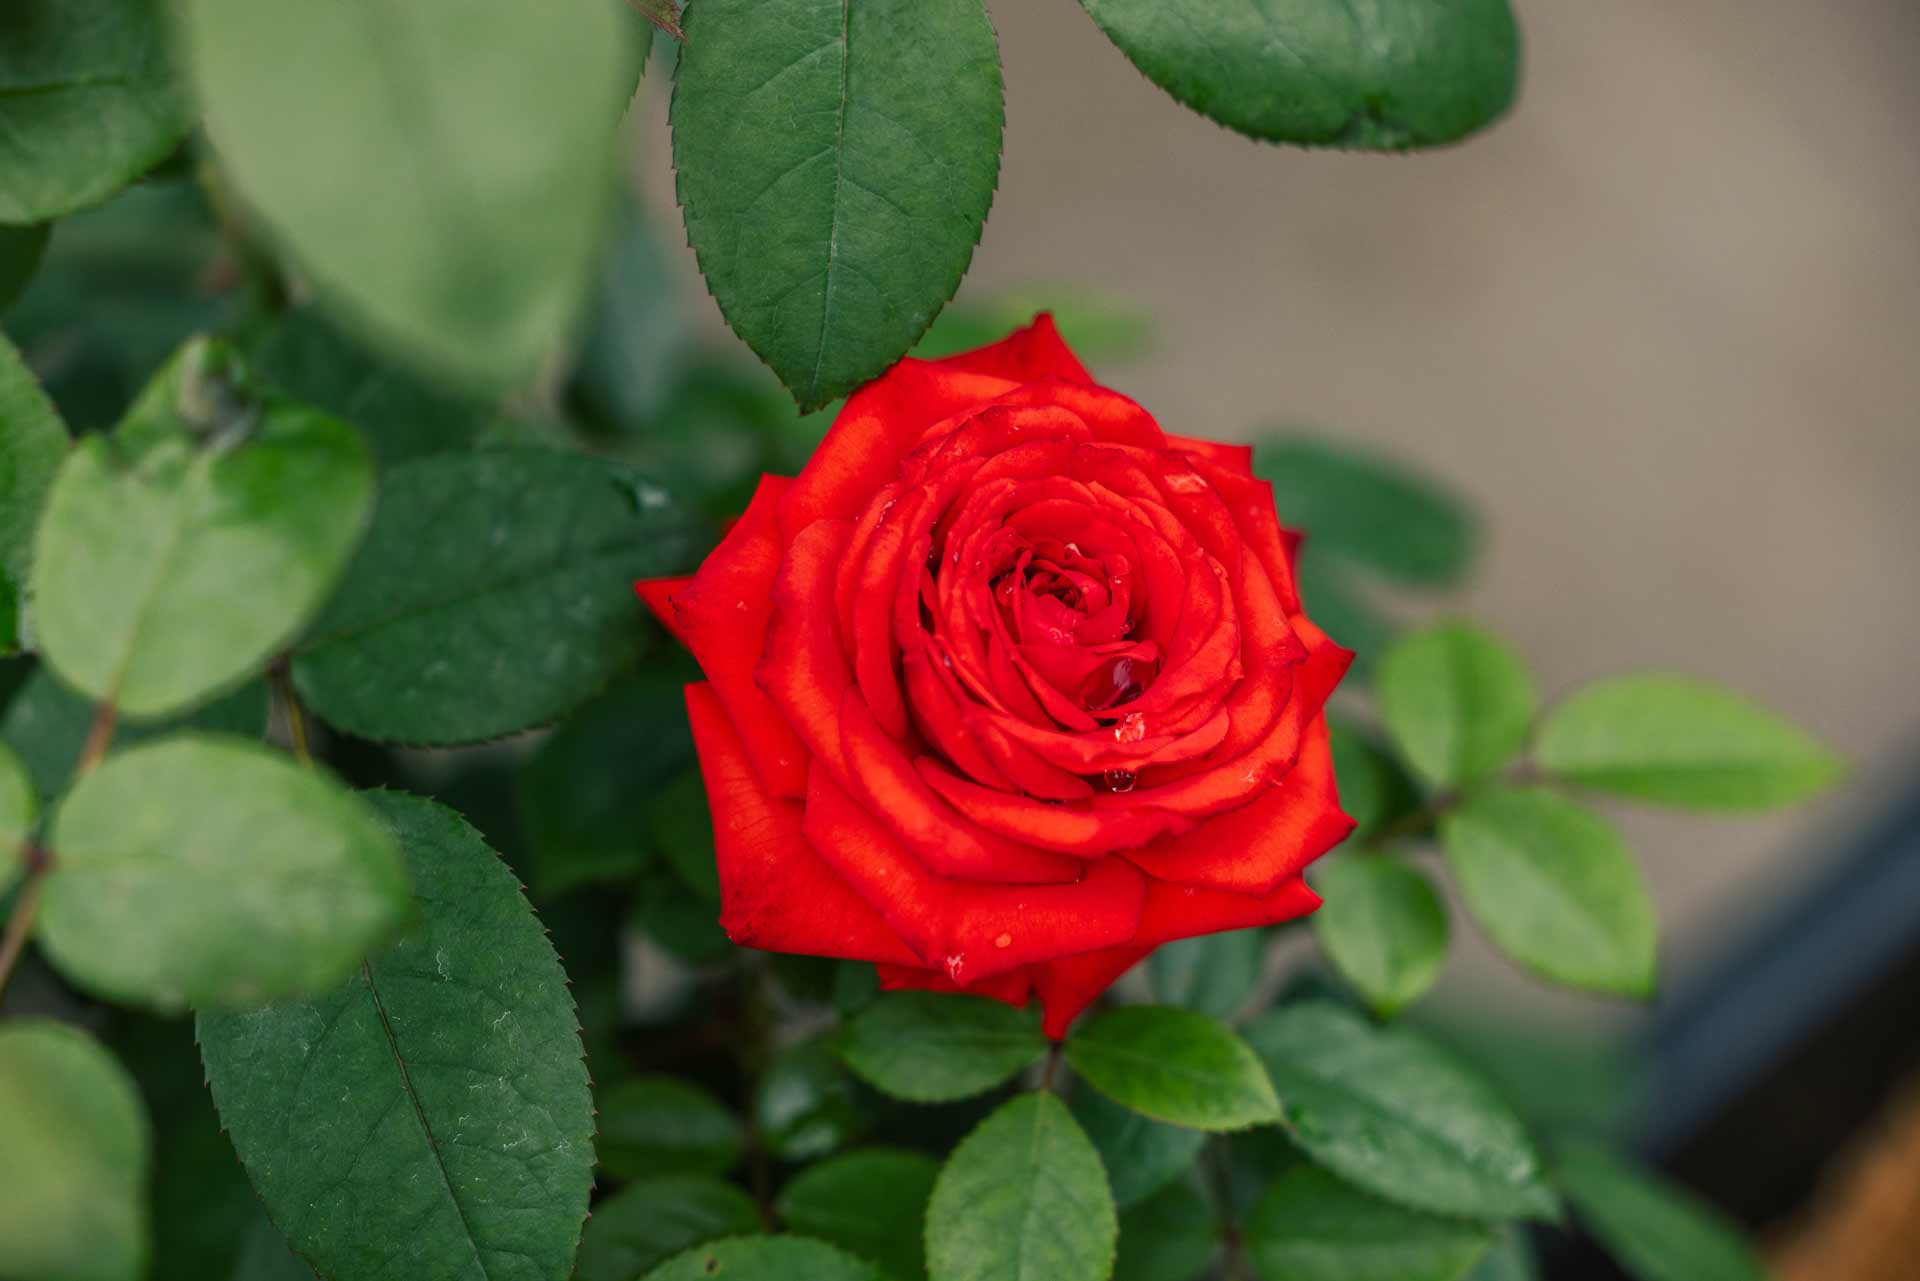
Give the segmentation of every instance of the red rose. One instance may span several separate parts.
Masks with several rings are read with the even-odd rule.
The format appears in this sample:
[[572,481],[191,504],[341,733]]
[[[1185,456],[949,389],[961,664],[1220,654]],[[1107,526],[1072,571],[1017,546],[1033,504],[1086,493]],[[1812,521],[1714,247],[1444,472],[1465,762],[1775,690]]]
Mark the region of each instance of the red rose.
[[1352,659],[1302,614],[1292,569],[1296,538],[1279,525],[1268,484],[1251,477],[1248,449],[1169,435],[1137,404],[1094,383],[1045,316],[996,345],[936,362],[908,359],[853,395],[798,478],[764,477],[746,513],[692,578],[641,582],[640,595],[697,657],[708,678],[686,697],[714,820],[724,928],[736,943],[768,950],[875,961],[884,987],[961,989],[1021,1005],[1037,993],[1052,1037],[1153,947],[1179,938],[1288,920],[1319,905],[1299,873],[1352,829],[1337,800],[1322,706]]

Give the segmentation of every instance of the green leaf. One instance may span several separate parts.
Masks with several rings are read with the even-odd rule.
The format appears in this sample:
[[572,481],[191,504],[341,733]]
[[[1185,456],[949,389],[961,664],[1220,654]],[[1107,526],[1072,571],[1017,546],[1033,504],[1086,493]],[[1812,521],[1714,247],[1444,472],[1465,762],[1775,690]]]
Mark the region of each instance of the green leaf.
[[687,39],[677,65],[671,117],[678,194],[700,269],[729,324],[782,380],[803,410],[816,409],[884,371],[922,335],[957,287],[978,241],[997,180],[1003,112],[998,48],[982,0],[701,0],[687,14]]
[[1278,1119],[1278,1100],[1257,1055],[1225,1025],[1199,1013],[1166,1007],[1130,1006],[1105,1011],[1076,1025],[1064,1045],[1068,1061],[1087,1082],[1120,1103],[1157,1120],[1207,1131],[1238,1130]]
[[1555,1218],[1560,1207],[1522,1124],[1485,1084],[1438,1047],[1403,1028],[1379,1030],[1359,1016],[1330,1004],[1296,1005],[1260,1018],[1244,1032],[1265,1063],[1282,1103],[1283,1122],[1298,1145],[1316,1161],[1368,1191],[1417,1209],[1478,1219]]
[[356,968],[365,952],[392,934],[408,909],[407,883],[393,840],[360,799],[326,776],[262,745],[216,736],[183,734],[114,754],[70,791],[52,820],[48,845],[57,853],[39,919],[39,940],[64,975],[95,994],[168,1011],[194,1006],[250,1005],[331,986]]
[[415,929],[332,993],[243,1013],[199,1015],[198,1034],[216,1106],[255,1187],[286,1239],[327,1278],[389,1276],[396,1242],[405,1242],[408,1274],[466,1281],[512,1276],[567,1277],[592,1187],[592,1105],[572,1001],[559,960],[510,871],[458,815],[430,801],[393,793],[371,793],[370,798],[407,854],[420,919]]
[[1532,1251],[1523,1236],[1510,1232],[1501,1238],[1492,1251],[1471,1275],[1468,1281],[1543,1281]]
[[155,717],[179,710],[239,684],[295,633],[330,592],[365,527],[373,496],[372,460],[352,427],[288,402],[238,403],[219,365],[230,357],[220,346],[194,345],[156,383],[113,437],[91,436],[80,442],[57,474],[38,533],[33,579],[36,629],[44,658],[69,684],[134,716]]
[[468,447],[495,416],[489,409],[426,383],[403,370],[383,364],[339,328],[311,309],[285,315],[255,337],[247,352],[257,372],[295,398],[329,412],[359,428],[382,461],[387,464]]
[[1194,1281],[1212,1258],[1220,1242],[1220,1227],[1210,1205],[1186,1182],[1172,1184],[1152,1198],[1122,1213],[1119,1218],[1119,1241],[1113,1281]]
[[1832,785],[1843,773],[1842,761],[1798,728],[1728,689],[1683,676],[1645,674],[1619,677],[1589,685],[1552,710],[1541,729],[1535,759],[1549,773],[1578,785],[1640,800],[1700,810],[1741,811],[1770,809],[1798,802]]
[[1656,979],[1657,926],[1651,897],[1625,842],[1604,818],[1546,789],[1497,787],[1476,795],[1441,820],[1440,831],[1449,866],[1476,921],[1503,951],[1544,978],[1575,987],[1639,998],[1651,997]]
[[644,823],[647,834],[685,884],[699,898],[714,904],[721,900],[711,810],[702,774],[696,764],[681,772],[648,799],[644,807]]
[[671,670],[648,672],[624,682],[590,702],[547,739],[521,769],[517,793],[522,824],[535,856],[533,879],[539,899],[554,897],[585,885],[630,882],[646,864],[653,850],[645,828],[654,791],[694,757],[683,709],[683,673]]
[[727,1281],[883,1281],[881,1275],[870,1266],[829,1245],[799,1237],[759,1237],[722,1240],[687,1251],[645,1277],[643,1281],[709,1281],[717,1275]]
[[1288,525],[1310,531],[1313,551],[1331,553],[1410,586],[1440,587],[1458,584],[1470,570],[1479,543],[1479,530],[1472,511],[1463,500],[1431,478],[1375,453],[1313,437],[1286,435],[1263,440],[1256,449],[1255,474],[1273,483],[1276,508]]
[[666,1075],[643,1075],[623,1080],[600,1093],[597,1099],[599,1132],[597,1147],[601,1166],[618,1178],[647,1178],[668,1174],[722,1174],[739,1160],[742,1142],[741,1123],[726,1106],[698,1085]]
[[1248,1247],[1262,1281],[1460,1281],[1489,1250],[1493,1239],[1488,1229],[1411,1210],[1377,1199],[1314,1166],[1300,1165],[1283,1174],[1257,1206],[1247,1226]]
[[[70,781],[95,714],[94,705],[62,684],[43,666],[37,667],[0,717],[0,738],[14,747],[42,798],[52,798],[64,790]],[[114,746],[123,750],[183,727],[260,739],[266,733],[271,698],[265,680],[256,680],[196,710],[190,717],[144,724],[124,723],[115,731]]]
[[39,1018],[16,1018],[0,1026],[0,1148],[10,1172],[6,1196],[0,1199],[0,1274],[23,1281],[136,1281],[145,1276],[149,1251],[146,1194],[150,1155],[148,1121],[134,1083],[117,1061],[79,1028]]
[[931,1158],[916,1152],[876,1148],[847,1153],[801,1171],[782,1190],[774,1206],[780,1218],[795,1232],[826,1240],[878,1265],[893,1281],[918,1281],[925,1276],[925,1218],[939,1165]]
[[22,870],[24,845],[33,833],[38,817],[38,795],[26,768],[12,751],[0,741],[0,899],[4,896]]
[[1375,685],[1385,727],[1417,776],[1434,788],[1462,787],[1501,766],[1523,746],[1538,703],[1532,678],[1518,658],[1493,635],[1470,623],[1458,621],[1435,624],[1401,638],[1381,659]]
[[920,991],[903,991],[883,994],[848,1024],[838,1042],[838,1052],[856,1074],[885,1094],[919,1103],[944,1102],[969,1097],[998,1086],[1044,1054],[1049,1044],[1040,1033],[1036,1009],[1019,1009],[987,998]]
[[1244,1004],[1259,979],[1265,956],[1265,936],[1255,928],[1193,937],[1165,944],[1154,950],[1148,960],[1148,972],[1154,994],[1162,1002],[1218,1018],[1228,1018]]
[[209,132],[227,175],[246,202],[310,273],[321,291],[419,365],[480,387],[504,388],[525,379],[564,338],[581,304],[613,191],[615,132],[635,80],[638,48],[625,27],[629,16],[613,3],[575,4],[556,10],[515,0],[340,0],[320,6],[296,0],[193,0],[185,6],[183,44],[192,64]]
[[160,0],[12,0],[0,22],[0,223],[39,223],[102,200],[164,159],[186,135],[191,119],[189,101],[173,70],[165,33],[166,4]]
[[28,226],[0,226],[0,312],[4,311],[25,288],[38,268],[48,242],[51,223],[42,223]]
[[246,1232],[231,1274],[231,1281],[315,1281],[315,1272],[297,1257],[248,1190],[247,1194],[254,1217]]
[[1570,1143],[1555,1149],[1554,1174],[1581,1222],[1637,1281],[1764,1281],[1766,1270],[1738,1229],[1716,1210],[1679,1185],[1641,1169],[1602,1148],[1586,1143]]
[[835,1056],[828,1037],[822,1034],[782,1050],[761,1078],[754,1093],[753,1110],[760,1136],[773,1156],[793,1163],[821,1158],[850,1142],[867,1127],[859,1106],[855,1083]]
[[1363,844],[1375,831],[1416,811],[1420,803],[1419,791],[1411,778],[1370,735],[1342,718],[1329,718],[1330,740],[1341,805],[1358,824],[1349,842],[1354,845]]
[[677,424],[659,422],[682,367],[692,355],[695,334],[681,299],[680,263],[671,256],[651,218],[637,201],[623,203],[620,229],[602,272],[570,391],[585,404],[597,424],[626,435],[654,425],[672,428]]
[[943,311],[912,352],[917,358],[937,359],[993,344],[1015,329],[1030,324],[1038,312],[1049,312],[1064,342],[1089,366],[1128,362],[1144,356],[1153,346],[1153,315],[1140,303],[1081,282],[994,290],[990,295],[965,292]]
[[1110,1100],[1094,1089],[1076,1089],[1070,1101],[1070,1110],[1103,1159],[1115,1204],[1123,1211],[1154,1195],[1192,1167],[1207,1139],[1206,1132],[1156,1121]]
[[1442,973],[1447,957],[1450,924],[1445,906],[1425,874],[1403,862],[1380,854],[1353,852],[1314,865],[1311,882],[1325,902],[1311,919],[1318,943],[1340,973],[1380,1016],[1390,1016],[1422,997]]
[[1300,546],[1297,563],[1298,590],[1311,618],[1336,642],[1356,652],[1351,672],[1354,680],[1372,683],[1379,656],[1387,649],[1400,630],[1373,599],[1365,583],[1358,582],[1356,572],[1335,556],[1322,554],[1308,541]]
[[721,1238],[752,1234],[760,1230],[759,1212],[753,1201],[737,1188],[711,1177],[684,1175],[641,1180],[596,1204],[581,1241],[574,1281],[634,1281],[677,1253]]
[[[33,533],[46,498],[69,447],[69,433],[30,370],[10,342],[0,334],[0,614],[18,615],[25,600],[32,556]],[[0,615],[0,653],[16,649],[17,622]]]
[[928,1210],[927,1251],[931,1281],[1107,1281],[1113,1264],[1118,1226],[1100,1158],[1063,1104],[1050,1092],[1021,1095],[1002,1105],[956,1147],[940,1172]]
[[687,569],[701,542],[695,520],[635,470],[612,461],[532,448],[421,458],[388,471],[372,528],[337,595],[296,648],[293,675],[306,705],[330,724],[361,737],[420,744],[444,744],[493,738],[554,720],[589,698],[632,660],[643,630],[631,582]]
[[1082,0],[1083,7],[1142,72],[1181,103],[1238,132],[1267,141],[1378,150],[1398,150],[1451,143],[1491,123],[1508,109],[1518,89],[1520,34],[1506,0],[1381,0],[1360,6],[1333,0],[1266,0],[1261,4],[1224,6],[1205,0]]
[[737,950],[719,925],[716,903],[689,890],[681,879],[664,869],[646,867],[636,882],[631,914],[631,924],[685,964],[695,967],[715,965],[737,954]]

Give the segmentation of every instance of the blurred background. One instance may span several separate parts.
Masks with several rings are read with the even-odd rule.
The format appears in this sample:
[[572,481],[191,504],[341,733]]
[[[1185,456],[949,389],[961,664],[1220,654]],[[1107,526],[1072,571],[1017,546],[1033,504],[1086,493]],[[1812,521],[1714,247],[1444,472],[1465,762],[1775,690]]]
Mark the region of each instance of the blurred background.
[[[1152,337],[1135,359],[1093,365],[1175,431],[1236,440],[1294,427],[1387,453],[1442,478],[1479,510],[1485,539],[1471,584],[1441,600],[1502,630],[1534,664],[1547,697],[1627,667],[1696,671],[1749,691],[1814,731],[1856,764],[1849,786],[1781,817],[1717,822],[1635,810],[1617,815],[1646,866],[1663,922],[1664,995],[1651,1011],[1555,994],[1492,957],[1466,922],[1435,1008],[1465,1027],[1550,1020],[1565,1042],[1535,1066],[1536,1046],[1504,1056],[1566,1107],[1606,1106],[1614,1050],[1640,1066],[1636,1121],[1654,1155],[1773,1239],[1786,1276],[1910,1278],[1915,1243],[1898,1225],[1920,1214],[1920,1124],[1898,1125],[1899,1099],[1920,1090],[1920,830],[1913,804],[1919,749],[1919,478],[1920,150],[1912,144],[1920,8],[1892,0],[1801,6],[1718,1],[1516,5],[1528,40],[1526,85],[1515,115],[1462,147],[1398,158],[1262,147],[1178,108],[1131,67],[1068,0],[991,4],[1004,52],[1009,117],[999,195],[961,299],[1111,300],[1150,319]],[[648,127],[637,180],[663,221],[674,217],[665,129]],[[718,311],[700,294],[687,259],[696,323],[720,334]],[[1596,1261],[1567,1258],[1554,1275],[1608,1275]],[[665,92],[656,81],[647,109],[664,122]]]

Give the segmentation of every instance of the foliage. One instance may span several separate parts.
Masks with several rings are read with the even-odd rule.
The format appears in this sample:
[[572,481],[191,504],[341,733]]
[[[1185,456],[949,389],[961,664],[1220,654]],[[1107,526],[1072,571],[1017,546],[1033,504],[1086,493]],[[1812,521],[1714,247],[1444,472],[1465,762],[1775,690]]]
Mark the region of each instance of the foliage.
[[[1325,433],[1271,432],[1255,456],[1285,521],[1312,530],[1299,570],[1311,614],[1360,656],[1375,696],[1341,708],[1332,748],[1355,839],[1309,875],[1327,903],[1311,926],[1332,977],[1276,994],[1272,931],[1246,930],[1165,945],[1130,991],[1050,1045],[1034,1012],[959,993],[881,992],[872,966],[747,954],[716,925],[715,825],[680,699],[692,668],[633,601],[631,581],[692,571],[766,471],[797,471],[826,424],[815,414],[912,351],[944,355],[998,336],[1045,302],[1088,359],[1121,361],[1150,340],[1124,299],[1045,289],[951,306],[998,185],[1004,113],[998,42],[981,0],[586,0],[559,7],[504,0],[20,0],[0,16],[0,996],[1,1152],[0,1274],[32,1281],[174,1277],[655,1281],[1175,1281],[1252,1267],[1263,1280],[1528,1276],[1525,1224],[1583,1223],[1645,1281],[1756,1276],[1749,1251],[1720,1220],[1611,1150],[1576,1141],[1429,1035],[1394,1021],[1443,975],[1452,933],[1446,883],[1499,950],[1552,983],[1643,998],[1658,979],[1654,914],[1631,853],[1594,798],[1720,811],[1766,810],[1818,793],[1840,768],[1820,744],[1740,696],[1693,677],[1624,674],[1574,691],[1543,712],[1524,658],[1484,628],[1411,608],[1467,580],[1482,538],[1470,503],[1446,484]],[[1283,0],[1249,9],[1179,0],[1082,0],[1097,28],[1181,104],[1262,141],[1393,150],[1457,142],[1505,112],[1518,84],[1519,36],[1506,0]],[[699,336],[664,232],[620,189],[624,110],[652,48],[672,56],[672,145],[687,240],[720,314],[768,370]]]

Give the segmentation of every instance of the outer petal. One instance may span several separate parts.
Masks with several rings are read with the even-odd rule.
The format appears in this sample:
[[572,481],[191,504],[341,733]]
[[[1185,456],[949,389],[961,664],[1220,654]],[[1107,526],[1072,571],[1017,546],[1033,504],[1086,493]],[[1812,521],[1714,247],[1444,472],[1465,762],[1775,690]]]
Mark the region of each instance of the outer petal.
[[686,704],[714,820],[717,864],[722,891],[721,926],[735,943],[773,951],[908,964],[916,959],[910,948],[817,855],[801,834],[801,805],[771,796],[758,778],[710,683],[688,685]]
[[1155,879],[1248,895],[1266,895],[1347,837],[1356,823],[1340,809],[1325,719],[1319,715],[1307,729],[1295,765],[1280,781],[1250,804],[1206,820],[1184,834],[1165,838],[1126,852],[1124,856]]
[[1150,881],[1146,905],[1134,945],[1152,947],[1181,939],[1225,931],[1275,924],[1309,914],[1320,906],[1321,898],[1299,877],[1286,880],[1265,896],[1253,897]]
[[789,541],[814,520],[856,518],[870,498],[896,477],[901,461],[933,426],[1015,389],[1012,381],[908,357],[852,395],[782,502],[780,521]]
[[1046,885],[1001,885],[934,877],[817,762],[812,769],[802,830],[822,857],[868,901],[928,965],[943,969],[957,982],[970,985],[1031,963],[1122,944],[1135,933],[1145,892],[1144,877],[1120,859],[1104,859],[1088,865],[1080,881]]
[[1092,377],[1060,336],[1050,313],[1040,311],[1028,327],[1016,330],[1003,340],[984,347],[946,357],[938,362],[949,367],[1024,382],[1051,376],[1083,383],[1093,383]]
[[[748,508],[686,586],[666,589],[668,624],[692,651],[743,741],[756,770],[775,796],[798,797],[804,793],[807,752],[772,703],[754,681],[773,611],[772,590],[784,547],[776,523],[776,508],[789,480],[764,475]],[[658,613],[661,583],[641,584],[640,593]]]
[[693,576],[639,580],[634,585],[636,593],[661,625],[682,645],[688,644],[678,614],[672,603],[672,598],[684,592],[693,581]]
[[1054,1040],[1063,1039],[1071,1023],[1103,992],[1151,951],[1151,947],[1128,946],[1085,953],[1060,959],[1034,968],[1034,988],[1044,1007],[1043,1033]]
[[877,964],[876,969],[882,990],[926,990],[944,992],[960,992],[1001,1001],[1021,1008],[1028,1004],[1033,986],[1030,968],[1017,969],[993,978],[963,986],[952,979],[945,971],[918,967]]

